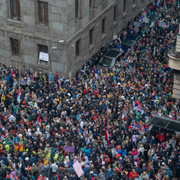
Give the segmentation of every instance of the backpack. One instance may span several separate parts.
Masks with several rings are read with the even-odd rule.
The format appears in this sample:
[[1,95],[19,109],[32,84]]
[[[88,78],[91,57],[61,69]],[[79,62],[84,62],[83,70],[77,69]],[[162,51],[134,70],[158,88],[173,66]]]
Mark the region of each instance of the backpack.
[[150,178],[154,178],[154,173],[153,169],[150,169],[148,172],[149,179]]

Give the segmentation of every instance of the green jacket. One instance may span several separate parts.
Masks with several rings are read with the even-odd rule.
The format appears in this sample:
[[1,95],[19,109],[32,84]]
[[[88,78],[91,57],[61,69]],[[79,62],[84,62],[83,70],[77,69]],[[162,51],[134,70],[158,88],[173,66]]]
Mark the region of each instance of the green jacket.
[[59,163],[59,155],[57,153],[54,157],[54,160],[58,161],[56,162]]
[[135,114],[136,116],[135,117],[136,121],[140,121],[141,113],[140,112],[136,112],[135,110]]
[[19,108],[20,107],[15,107],[13,104],[13,110],[15,115],[16,113],[16,112]]

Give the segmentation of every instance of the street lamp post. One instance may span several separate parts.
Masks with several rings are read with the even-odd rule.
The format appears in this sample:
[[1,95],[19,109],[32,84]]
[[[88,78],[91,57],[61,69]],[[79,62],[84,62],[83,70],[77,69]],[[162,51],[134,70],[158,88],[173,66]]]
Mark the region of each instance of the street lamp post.
[[22,31],[19,35],[18,42],[19,40],[19,50],[20,48],[19,57],[19,70],[18,68],[19,74],[18,80],[19,82],[18,81],[19,84],[18,88],[20,93],[20,71],[22,60],[23,44],[23,35]]

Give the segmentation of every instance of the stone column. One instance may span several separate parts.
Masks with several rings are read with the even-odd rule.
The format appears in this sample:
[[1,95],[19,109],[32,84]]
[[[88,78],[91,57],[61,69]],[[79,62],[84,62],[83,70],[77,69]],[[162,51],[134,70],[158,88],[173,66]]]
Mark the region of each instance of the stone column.
[[180,71],[179,70],[175,70],[174,74],[174,78],[173,93],[173,97],[177,99],[180,99]]
[[173,93],[173,97],[177,99],[178,100],[180,100],[180,23],[179,26],[179,35],[178,33],[177,38],[176,47],[173,49],[169,50],[168,54],[169,58],[169,67],[173,69],[174,69],[174,78]]

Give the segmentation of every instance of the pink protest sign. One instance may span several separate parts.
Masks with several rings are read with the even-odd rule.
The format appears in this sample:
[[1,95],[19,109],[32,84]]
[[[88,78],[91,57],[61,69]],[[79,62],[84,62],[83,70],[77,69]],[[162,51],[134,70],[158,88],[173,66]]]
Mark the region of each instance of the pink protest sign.
[[82,177],[80,176],[84,173],[79,162],[77,160],[73,165],[74,168],[79,178],[80,177]]

